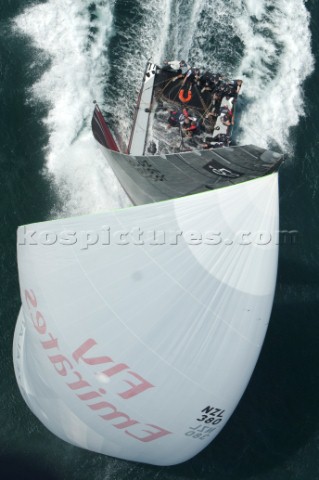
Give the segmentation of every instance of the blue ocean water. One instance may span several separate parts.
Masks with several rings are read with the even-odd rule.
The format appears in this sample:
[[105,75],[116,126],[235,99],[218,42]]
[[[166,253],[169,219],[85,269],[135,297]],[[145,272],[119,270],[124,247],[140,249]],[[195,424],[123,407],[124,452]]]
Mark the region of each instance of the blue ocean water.
[[[0,467],[7,477],[70,479],[197,479],[272,479],[319,479],[318,434],[318,334],[317,317],[319,292],[318,243],[318,153],[319,147],[318,38],[319,6],[317,1],[289,0],[192,0],[99,0],[94,2],[87,0],[2,0],[0,7],[0,99],[1,231],[1,305],[2,346],[0,350],[1,376],[1,404]],[[244,78],[239,141],[274,147],[290,154],[280,173],[280,195],[281,229],[298,231],[296,244],[281,245],[276,297],[269,329],[260,359],[247,390],[232,418],[217,439],[199,455],[183,465],[163,468],[135,464],[91,453],[69,445],[56,438],[43,427],[24,404],[15,382],[11,352],[14,327],[20,304],[15,247],[17,226],[57,217],[102,211],[127,204],[127,199],[95,146],[90,130],[93,99],[98,100],[109,119],[126,139],[130,129],[133,109],[145,62],[150,56],[156,61],[176,57]]]

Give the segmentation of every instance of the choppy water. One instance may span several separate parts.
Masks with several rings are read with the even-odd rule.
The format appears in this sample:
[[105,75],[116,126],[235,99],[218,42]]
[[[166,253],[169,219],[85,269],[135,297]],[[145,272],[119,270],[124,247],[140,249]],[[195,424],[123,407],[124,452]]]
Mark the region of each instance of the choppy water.
[[[319,8],[318,2],[299,0],[109,0],[2,0],[0,8],[0,87],[1,255],[2,286],[1,293],[2,347],[0,351],[1,375],[1,469],[18,473],[20,463],[25,479],[30,468],[30,478],[36,478],[35,468],[57,479],[161,479],[166,480],[319,479],[318,436],[318,332],[317,317],[319,294],[318,244],[319,104],[317,63]],[[87,452],[66,444],[47,432],[23,403],[14,380],[11,356],[13,329],[20,304],[15,259],[15,231],[17,226],[50,218],[101,211],[128,204],[128,200],[95,145],[89,128],[94,99],[98,100],[109,119],[126,140],[131,125],[133,108],[146,60],[150,57],[159,62],[165,58],[183,58],[201,67],[209,66],[231,76],[244,79],[239,142],[273,146],[289,153],[289,158],[281,170],[281,228],[299,230],[298,244],[281,247],[277,293],[270,326],[261,357],[247,391],[234,415],[218,438],[204,452],[181,466],[162,468],[128,463]]]

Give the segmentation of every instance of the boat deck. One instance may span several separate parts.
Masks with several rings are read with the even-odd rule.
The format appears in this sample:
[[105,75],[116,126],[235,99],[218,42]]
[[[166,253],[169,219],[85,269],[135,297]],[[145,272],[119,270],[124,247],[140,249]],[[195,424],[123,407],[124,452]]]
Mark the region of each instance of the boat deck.
[[131,155],[143,155],[145,150],[150,115],[152,107],[153,91],[156,69],[156,65],[152,63],[148,62],[144,74],[142,87],[139,96],[132,129],[129,143],[128,150]]
[[[143,77],[142,86],[136,108],[131,137],[127,151],[118,148],[109,128],[97,104],[92,119],[92,128],[94,136],[101,146],[105,156],[133,203],[137,205],[176,198],[224,187],[250,180],[275,172],[285,157],[281,154],[251,145],[237,146],[230,145],[236,99],[241,87],[241,81],[217,80],[220,89],[202,87],[201,83],[190,83],[177,73],[160,68],[149,62]],[[198,127],[197,132],[189,134],[184,125],[193,121]],[[180,97],[187,98],[187,102],[183,101]]]
[[182,73],[182,68],[173,69],[168,65],[160,67],[148,61],[144,75],[141,89],[136,108],[131,137],[128,149],[129,154],[134,155],[175,153],[179,151],[187,151],[216,148],[230,145],[232,129],[234,124],[236,100],[242,85],[242,80],[227,80],[220,75],[207,72],[201,75],[199,70],[183,66],[186,73]]

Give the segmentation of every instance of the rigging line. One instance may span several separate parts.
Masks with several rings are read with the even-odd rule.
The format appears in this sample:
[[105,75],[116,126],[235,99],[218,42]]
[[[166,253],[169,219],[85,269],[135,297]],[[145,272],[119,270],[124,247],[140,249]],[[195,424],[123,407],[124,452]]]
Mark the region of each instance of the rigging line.
[[196,85],[194,85],[195,92],[198,94],[200,101],[204,110],[204,114],[206,114],[207,111],[209,111],[209,107],[207,107]]
[[181,125],[179,122],[179,129],[181,140],[180,147],[179,145],[179,150],[180,150],[182,146],[183,150],[185,147],[183,137]]
[[168,80],[170,81],[165,80],[161,82],[157,85],[155,86],[157,87],[151,86],[150,86],[146,88],[143,89],[143,93],[144,92],[150,89],[154,89],[154,90],[160,85],[166,82],[167,82],[162,89],[159,90],[159,94],[162,95],[165,89],[173,80],[173,79]]
[[[159,93],[160,97],[164,92],[164,91],[170,84],[171,83],[173,82],[173,78],[169,80],[167,80],[169,81],[165,80],[159,83],[160,86],[163,82],[164,84],[163,88],[160,89],[158,93]],[[166,84],[164,83],[167,82]],[[156,87],[157,89],[157,86]]]

